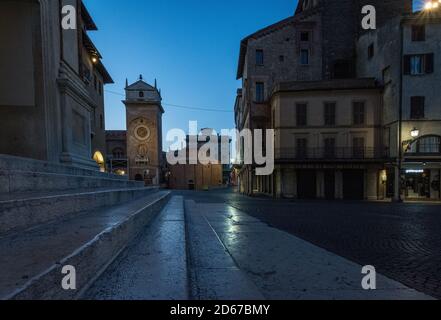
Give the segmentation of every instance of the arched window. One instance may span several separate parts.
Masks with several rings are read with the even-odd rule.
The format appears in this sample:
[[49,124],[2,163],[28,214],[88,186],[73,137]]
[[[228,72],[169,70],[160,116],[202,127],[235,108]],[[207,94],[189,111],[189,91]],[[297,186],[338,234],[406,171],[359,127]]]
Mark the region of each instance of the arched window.
[[407,154],[437,154],[441,153],[441,137],[432,135],[433,136],[424,136],[415,141],[410,145],[408,151],[407,149]]
[[144,92],[142,91],[139,92],[139,97],[142,98],[144,98]]

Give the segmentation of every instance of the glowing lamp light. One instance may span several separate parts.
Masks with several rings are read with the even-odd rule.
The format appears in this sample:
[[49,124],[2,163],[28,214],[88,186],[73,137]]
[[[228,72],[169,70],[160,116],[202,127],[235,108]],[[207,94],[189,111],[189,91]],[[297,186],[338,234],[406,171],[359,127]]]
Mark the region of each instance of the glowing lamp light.
[[411,137],[413,138],[417,138],[419,136],[420,132],[417,128],[414,128],[411,132]]
[[441,3],[441,0],[432,0],[434,1],[429,1],[425,3],[424,8],[424,10],[430,10],[439,8]]
[[98,58],[94,56],[91,58],[91,59],[94,64],[98,62]]

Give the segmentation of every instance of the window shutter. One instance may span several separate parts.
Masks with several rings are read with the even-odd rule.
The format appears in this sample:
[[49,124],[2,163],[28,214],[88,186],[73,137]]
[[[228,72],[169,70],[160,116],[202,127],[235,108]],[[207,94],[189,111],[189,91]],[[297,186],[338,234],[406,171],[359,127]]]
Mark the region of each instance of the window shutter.
[[432,53],[425,55],[425,72],[430,74],[434,72],[434,54]]
[[411,56],[409,55],[405,55],[404,58],[404,63],[403,61],[404,67],[403,65],[404,70],[405,71],[403,71],[405,75],[409,75],[410,74],[411,64]]

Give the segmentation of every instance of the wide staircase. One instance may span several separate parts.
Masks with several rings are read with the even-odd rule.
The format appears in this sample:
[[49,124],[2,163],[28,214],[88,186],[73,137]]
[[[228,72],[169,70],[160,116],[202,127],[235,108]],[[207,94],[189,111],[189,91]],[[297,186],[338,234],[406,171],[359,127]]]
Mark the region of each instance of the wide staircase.
[[[156,187],[145,188],[141,182],[129,181],[123,177],[77,168],[68,167],[39,161],[0,155],[0,299],[71,299],[79,297],[102,273],[107,267],[164,207],[169,200],[169,192],[160,190]],[[65,266],[73,266],[76,271],[76,290],[64,290],[62,284],[63,278],[67,275],[62,272]]]

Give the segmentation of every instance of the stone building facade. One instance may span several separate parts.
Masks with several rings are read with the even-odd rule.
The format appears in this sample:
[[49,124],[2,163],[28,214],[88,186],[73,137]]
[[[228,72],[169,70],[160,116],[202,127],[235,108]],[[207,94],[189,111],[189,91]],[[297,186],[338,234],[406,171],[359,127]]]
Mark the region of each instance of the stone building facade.
[[275,171],[272,177],[257,176],[257,187],[264,186],[263,193],[269,193],[271,184],[275,186],[274,194],[278,197],[292,198],[353,199],[364,199],[377,200],[378,191],[382,186],[380,182],[383,166],[383,160],[386,155],[381,139],[382,131],[381,122],[382,114],[381,91],[374,79],[352,79],[314,82],[283,82],[277,85],[273,92],[271,104],[275,134]]
[[[88,36],[88,32],[98,30],[82,1],[70,0],[55,1],[43,0],[21,1],[0,1],[0,37],[5,45],[0,47],[0,68],[2,75],[0,82],[0,135],[9,138],[0,140],[0,153],[42,160],[80,167],[98,169],[94,157],[102,167],[105,161],[104,104],[103,85],[114,82],[101,62],[101,55]],[[66,5],[73,5],[77,12],[77,29],[64,30],[61,26],[61,8]]]
[[[221,144],[222,140],[221,136],[216,135],[218,148],[218,160],[205,164],[200,161],[196,164],[190,164],[190,157],[191,147],[190,140],[193,138],[195,142],[200,137],[192,136],[187,136],[186,145],[184,149],[186,157],[186,164],[167,165],[168,172],[167,177],[169,189],[190,190],[206,190],[221,187],[225,185],[224,176],[224,172],[225,166],[220,163],[220,157],[222,150]],[[203,144],[202,142],[198,142],[193,149],[199,153]],[[206,134],[211,137],[212,140],[216,137],[212,134]],[[204,129],[205,134],[210,131],[213,129]]]
[[[369,33],[361,29],[361,7],[367,4],[374,5],[377,10],[377,26],[380,30],[390,27],[390,22],[404,14],[409,15],[412,11],[412,1],[391,0],[387,1],[327,0],[305,0],[299,2],[295,15],[251,35],[242,41],[237,78],[242,80],[242,88],[238,90],[235,106],[236,125],[238,129],[275,129],[276,155],[276,170],[272,176],[255,176],[255,165],[238,165],[239,191],[250,195],[261,193],[279,197],[320,198],[381,199],[388,196],[386,163],[393,157],[393,146],[385,142],[384,118],[391,112],[384,108],[383,84],[377,75],[360,73],[359,41]],[[328,118],[336,118],[330,123]]]
[[441,199],[440,190],[441,156],[441,98],[439,91],[441,80],[441,8],[433,11],[426,11],[395,18],[381,28],[367,33],[359,38],[357,45],[357,68],[359,76],[374,77],[384,85],[383,95],[384,111],[383,123],[384,129],[384,144],[391,150],[390,161],[387,165],[387,185],[386,196],[401,199]]

